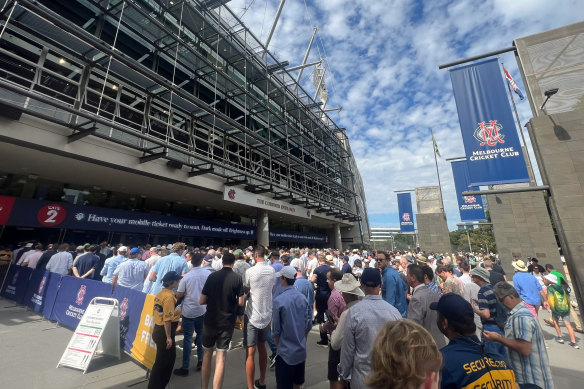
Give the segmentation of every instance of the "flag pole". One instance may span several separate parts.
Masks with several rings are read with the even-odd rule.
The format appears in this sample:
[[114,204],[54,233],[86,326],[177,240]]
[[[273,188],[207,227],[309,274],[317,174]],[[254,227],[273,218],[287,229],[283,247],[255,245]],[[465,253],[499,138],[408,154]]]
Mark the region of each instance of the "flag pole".
[[[512,104],[514,111],[519,130],[523,144],[525,155],[526,162],[528,169],[528,173],[530,177],[530,186],[534,186],[536,185],[534,172],[525,138],[523,132],[523,130],[516,106],[510,84],[506,77],[505,78],[506,82],[508,91],[511,98]],[[504,74],[506,70],[502,61],[501,64],[504,72]]]
[[441,184],[437,160],[436,150],[437,146],[434,136],[433,131],[431,128],[431,132],[433,144],[433,149],[435,164],[436,171],[437,175],[439,191],[440,199],[441,212],[444,212],[444,206],[442,193]]

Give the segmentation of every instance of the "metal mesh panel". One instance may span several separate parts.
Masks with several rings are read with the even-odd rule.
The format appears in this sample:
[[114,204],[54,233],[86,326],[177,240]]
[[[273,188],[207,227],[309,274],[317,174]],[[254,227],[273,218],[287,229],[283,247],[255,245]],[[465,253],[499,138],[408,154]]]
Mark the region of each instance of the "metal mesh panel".
[[584,23],[577,23],[572,25],[519,39],[515,41],[520,63],[524,77],[527,82],[526,88],[531,97],[533,104],[532,109],[535,115],[539,115],[541,105],[545,100],[544,91],[559,87],[558,93],[549,99],[545,106],[546,114],[553,114],[584,109],[584,57]]

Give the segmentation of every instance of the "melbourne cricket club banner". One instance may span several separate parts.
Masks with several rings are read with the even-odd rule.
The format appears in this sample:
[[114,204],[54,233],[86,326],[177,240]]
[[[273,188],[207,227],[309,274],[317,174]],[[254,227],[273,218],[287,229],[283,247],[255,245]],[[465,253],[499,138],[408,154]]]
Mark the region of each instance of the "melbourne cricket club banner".
[[26,292],[24,298],[24,304],[28,306],[30,309],[35,310],[39,312],[42,307],[43,300],[43,296],[45,292],[45,287],[46,281],[50,272],[38,269],[34,269],[30,277]]
[[18,304],[22,304],[24,300],[25,295],[31,274],[33,269],[15,265],[11,265],[8,271],[2,292],[1,291],[1,296],[14,301]]
[[415,231],[413,214],[412,209],[411,197],[411,193],[397,193],[398,209],[400,221],[400,232],[413,232]]
[[58,292],[61,283],[64,276],[57,273],[49,272],[48,276],[43,287],[42,293],[44,293],[42,305],[43,306],[38,308],[42,313],[44,317],[50,320],[55,320],[53,314],[53,310]]
[[76,328],[85,311],[90,301],[95,297],[103,297],[110,298],[111,294],[111,284],[103,283],[98,281],[68,276],[64,276],[59,287],[52,313],[53,318],[65,327],[72,329]]
[[453,173],[461,221],[477,221],[486,219],[481,196],[463,196],[462,193],[470,190],[478,192],[479,188],[475,186],[470,186],[468,174],[467,161],[453,161],[451,165]]
[[151,370],[156,357],[156,344],[152,338],[152,334],[155,324],[153,315],[154,313],[154,295],[147,294],[145,298],[142,310],[138,327],[136,331],[135,336],[130,353],[134,358],[148,369]]
[[130,353],[133,345],[140,322],[141,315],[146,297],[145,293],[127,288],[117,285],[111,297],[117,299],[119,303],[120,335],[120,347]]
[[468,165],[470,184],[474,186],[524,182],[530,182],[522,150],[497,59],[493,58],[488,60],[469,65],[451,69],[450,73]]

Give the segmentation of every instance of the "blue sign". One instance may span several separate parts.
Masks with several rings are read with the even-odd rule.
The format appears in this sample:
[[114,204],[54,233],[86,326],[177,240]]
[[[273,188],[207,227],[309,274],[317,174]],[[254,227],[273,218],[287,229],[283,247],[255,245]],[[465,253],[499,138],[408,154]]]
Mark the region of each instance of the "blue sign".
[[473,64],[452,69],[450,73],[468,165],[471,186],[490,185],[508,183],[529,182],[529,177],[502,76],[497,58],[494,58]]
[[306,233],[302,232],[280,230],[270,229],[269,234],[269,240],[272,241],[302,242],[325,243],[327,240],[327,236],[323,234]]
[[15,265],[11,265],[8,270],[4,286],[1,292],[1,296],[14,301],[18,304],[22,304],[23,303],[29,280],[33,269]]
[[39,312],[42,308],[43,298],[46,291],[45,286],[48,276],[50,272],[38,269],[34,269],[31,275],[24,298],[24,304],[34,311]]
[[141,315],[146,297],[145,293],[127,288],[117,285],[111,297],[117,299],[119,303],[120,335],[120,348],[130,352],[136,335],[140,321]]
[[90,301],[95,297],[105,297],[110,298],[112,285],[93,280],[68,276],[64,276],[58,291],[53,309],[52,317],[65,327],[72,329],[76,328],[86,309]]
[[469,190],[476,191],[480,189],[476,186],[470,186],[468,174],[467,161],[463,160],[464,161],[455,161],[451,163],[457,196],[461,221],[477,221],[486,219],[481,196],[463,196],[462,193]]
[[55,320],[53,313],[53,310],[58,292],[63,276],[59,274],[55,273],[49,272],[48,277],[45,282],[43,290],[44,296],[42,303],[42,307],[37,308],[40,310],[42,309],[42,313],[44,317],[50,320]]
[[400,232],[413,232],[415,231],[413,214],[412,209],[411,197],[411,193],[397,193],[398,209],[400,221]]

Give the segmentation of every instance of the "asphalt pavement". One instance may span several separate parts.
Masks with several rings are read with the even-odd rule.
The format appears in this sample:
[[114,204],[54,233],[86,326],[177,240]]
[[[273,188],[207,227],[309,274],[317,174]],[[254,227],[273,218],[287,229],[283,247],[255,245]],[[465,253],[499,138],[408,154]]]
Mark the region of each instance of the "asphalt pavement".
[[[121,359],[104,356],[98,356],[92,361],[86,374],[80,371],[63,367],[55,368],[72,334],[71,330],[58,326],[26,308],[17,306],[12,301],[0,298],[0,386],[4,388],[16,387],[45,389],[58,388],[87,388],[146,389],[148,384],[145,380],[146,371],[128,355],[122,354]],[[543,324],[543,318],[549,318],[548,312],[542,312],[540,319],[548,346],[549,357],[556,388],[584,388],[584,348],[577,351],[568,345],[567,331],[563,327],[565,344],[554,342],[555,332],[553,328]],[[326,379],[328,350],[316,345],[319,338],[316,325],[308,337],[308,356],[306,364],[306,380],[304,389],[324,389],[330,387]],[[242,332],[235,329],[232,349],[228,352],[224,385],[226,389],[246,387],[244,362],[245,355],[241,345]],[[168,387],[174,389],[200,387],[200,372],[196,372],[196,353],[193,349],[190,374],[186,377],[173,376]],[[266,382],[268,388],[276,388],[274,369],[268,369]],[[177,350],[176,367],[180,367],[182,359],[182,350]],[[584,335],[576,333],[576,338],[584,347]],[[182,337],[178,336],[177,343],[182,346]],[[256,366],[256,378],[260,376]]]

